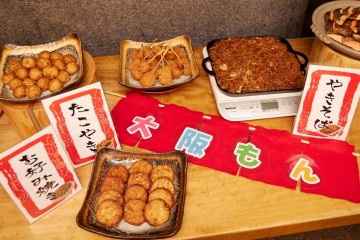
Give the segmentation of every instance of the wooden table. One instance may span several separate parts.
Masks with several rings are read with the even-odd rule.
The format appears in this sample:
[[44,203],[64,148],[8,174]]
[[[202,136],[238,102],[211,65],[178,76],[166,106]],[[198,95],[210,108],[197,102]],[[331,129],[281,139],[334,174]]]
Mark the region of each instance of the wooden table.
[[[307,194],[250,180],[194,165],[189,164],[184,215],[182,226],[180,230],[172,239],[193,239],[197,238],[216,239],[255,239],[306,231],[360,223],[360,204],[356,204],[342,200],[328,198],[323,196]],[[1,206],[0,223],[0,239],[105,239],[105,237],[88,232],[78,227],[76,223],[76,216],[85,197],[86,192],[92,169],[92,163],[75,169],[84,189],[72,198],[36,222],[30,225],[2,187],[0,187],[0,202]],[[196,59],[201,70],[201,74],[198,78],[174,91],[164,94],[151,96],[165,103],[172,103],[209,114],[215,114],[219,115],[207,74],[201,67],[202,55],[202,48],[195,49]],[[125,94],[130,90],[117,83],[119,71],[119,55],[113,56],[95,57],[97,79],[101,81],[104,90]],[[21,141],[20,137],[15,132],[6,116],[2,115],[0,122],[0,151],[2,152]],[[253,125],[259,125],[270,128],[292,131],[294,117],[283,117],[273,119],[246,121]],[[360,134],[359,130],[360,111],[358,106],[353,124],[350,130],[348,141],[356,146],[358,153],[360,150]],[[290,40],[295,49],[310,55],[314,39]],[[109,109],[113,108],[120,98],[115,96],[105,94]],[[126,145],[121,147],[129,149]]]

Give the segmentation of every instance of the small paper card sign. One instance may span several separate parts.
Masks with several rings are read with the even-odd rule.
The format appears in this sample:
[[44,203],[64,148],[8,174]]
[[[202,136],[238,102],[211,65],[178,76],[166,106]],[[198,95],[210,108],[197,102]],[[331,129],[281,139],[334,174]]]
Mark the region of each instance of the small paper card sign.
[[298,113],[296,117],[293,133],[299,135],[323,138],[328,138],[342,140],[346,139],[357,104],[360,92],[359,84],[360,78],[360,69],[344,68],[327,66],[315,65],[310,64],[308,70],[306,81]]
[[74,167],[78,167],[94,160],[98,144],[103,142],[108,147],[121,148],[119,144],[100,83],[98,82],[93,84],[42,100],[42,103],[49,119],[57,134]]
[[19,208],[29,222],[32,223],[77,193],[82,189],[81,185],[65,152],[64,151],[51,126],[49,126],[26,140],[0,154],[0,182]]

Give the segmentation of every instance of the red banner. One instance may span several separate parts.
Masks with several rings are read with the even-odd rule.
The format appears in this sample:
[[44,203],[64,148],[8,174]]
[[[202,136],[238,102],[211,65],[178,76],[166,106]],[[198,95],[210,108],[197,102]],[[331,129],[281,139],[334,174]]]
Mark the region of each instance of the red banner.
[[360,202],[360,191],[359,172],[357,162],[357,158],[353,155],[354,147],[346,142],[332,139],[323,139],[307,138],[295,135],[285,131],[252,126],[241,122],[231,122],[214,115],[208,115],[190,110],[180,106],[162,104],[157,100],[137,92],[131,92],[114,107],[111,114],[120,142],[130,146],[135,146],[157,152],[166,152],[176,150],[184,151],[188,156],[189,163],[195,164],[261,182],[291,189],[295,189],[298,181],[301,181],[300,186],[302,192],[324,195],[329,197],[345,199],[356,203]]

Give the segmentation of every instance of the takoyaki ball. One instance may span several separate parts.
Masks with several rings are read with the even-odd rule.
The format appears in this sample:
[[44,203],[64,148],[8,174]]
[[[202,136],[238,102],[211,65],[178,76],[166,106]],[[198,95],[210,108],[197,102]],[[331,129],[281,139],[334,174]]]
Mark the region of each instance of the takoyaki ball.
[[43,76],[43,74],[42,70],[36,67],[34,67],[30,69],[29,73],[29,77],[34,80],[37,80]]
[[17,87],[13,90],[13,94],[15,98],[22,98],[26,96],[26,87],[23,85],[21,85]]
[[59,79],[51,79],[49,82],[48,86],[50,91],[53,92],[60,90],[62,88],[63,84]]
[[49,66],[45,67],[42,71],[43,71],[43,75],[50,78],[51,79],[53,79],[57,77],[58,75],[58,69],[54,66]]
[[37,86],[43,91],[44,91],[48,90],[48,86],[50,79],[49,77],[43,77],[39,79],[38,79],[36,83]]
[[39,87],[36,85],[33,85],[26,87],[25,93],[26,91],[26,96],[31,99],[36,98],[40,96],[42,91],[41,91],[40,87]]
[[68,82],[70,79],[70,74],[68,72],[64,71],[59,71],[57,78],[58,79],[64,84]]
[[50,52],[45,50],[46,51],[43,51],[38,54],[38,58],[41,58],[50,59],[51,52],[50,54]]
[[34,57],[28,56],[26,56],[22,58],[21,62],[23,67],[26,68],[31,68],[36,66],[36,61]]
[[63,54],[61,52],[55,51],[53,52],[51,52],[50,55],[50,59],[53,63],[54,60],[61,59],[63,58]]
[[76,73],[79,69],[79,67],[77,63],[75,63],[71,62],[73,63],[67,63],[66,66],[66,71],[71,75]]
[[23,85],[26,87],[33,85],[37,84],[36,83],[36,81],[30,78],[25,78],[23,81]]
[[26,79],[24,78],[28,77],[29,73],[29,70],[23,67],[21,67],[15,71],[15,74],[17,78],[22,79]]
[[63,57],[64,62],[67,63],[76,63],[76,59],[74,55],[70,54],[65,54]]
[[14,72],[18,69],[22,67],[21,61],[17,60],[10,60],[8,64],[9,71]]
[[52,64],[54,66],[59,70],[66,70],[66,63],[61,59],[57,59],[53,61]]
[[3,74],[2,77],[2,83],[5,84],[9,84],[9,82],[15,78],[15,74],[11,72],[7,72]]
[[42,69],[48,66],[51,66],[51,61],[47,58],[38,58],[37,60],[37,64],[36,64],[38,68]]
[[19,86],[23,85],[22,84],[22,80],[18,79],[19,78],[15,78],[11,80],[8,85],[9,85],[10,89],[13,90]]

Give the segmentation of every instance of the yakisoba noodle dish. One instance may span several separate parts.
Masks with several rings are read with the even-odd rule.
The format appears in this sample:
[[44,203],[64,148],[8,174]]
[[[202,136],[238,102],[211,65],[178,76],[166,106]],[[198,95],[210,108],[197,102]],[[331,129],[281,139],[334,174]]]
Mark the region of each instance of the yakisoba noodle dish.
[[215,73],[216,79],[219,87],[229,93],[246,93],[290,89],[299,89],[303,88],[305,81],[304,75],[300,67],[301,63],[294,54],[289,51],[288,47],[277,39],[272,37],[246,37],[244,38],[231,38],[219,41],[210,47],[209,52],[212,67]]
[[32,46],[17,46],[9,44],[4,46],[1,58],[1,69],[2,99],[19,101],[24,100],[35,100],[62,90],[67,86],[71,85],[79,80],[82,75],[82,57],[80,40],[77,35],[73,34],[66,37],[56,42],[42,45]]
[[[114,232],[114,237],[135,236],[149,238],[150,235],[155,238],[162,236],[163,232],[167,234],[174,233],[178,230],[181,224],[184,199],[185,175],[186,162],[183,154],[179,152],[175,152],[164,154],[134,154],[123,151],[119,151],[107,148],[103,148],[99,150],[97,157],[97,165],[95,167],[92,179],[86,199],[81,210],[78,215],[78,224],[82,227],[102,234]],[[112,152],[116,154],[119,152],[125,155],[113,155]],[[146,237],[146,234],[151,234]]]
[[185,83],[195,78],[199,74],[193,54],[190,39],[184,36],[183,36],[163,42],[158,42],[155,40],[151,43],[135,42],[127,40],[120,45],[122,62],[120,83],[131,87],[143,89],[162,89]]

